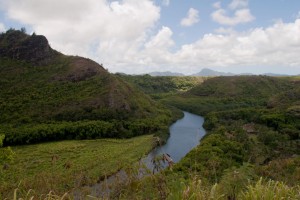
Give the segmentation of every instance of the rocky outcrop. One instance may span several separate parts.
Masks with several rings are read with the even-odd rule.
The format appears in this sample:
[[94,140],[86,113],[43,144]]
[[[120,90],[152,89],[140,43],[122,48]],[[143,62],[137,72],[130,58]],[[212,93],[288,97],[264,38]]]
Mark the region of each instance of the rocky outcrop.
[[12,59],[24,61],[29,62],[35,65],[46,65],[50,63],[56,55],[59,55],[59,53],[51,48],[45,36],[39,35],[34,34],[30,36],[25,33],[21,31],[15,30],[8,30],[7,32],[0,35],[0,57],[7,57]]

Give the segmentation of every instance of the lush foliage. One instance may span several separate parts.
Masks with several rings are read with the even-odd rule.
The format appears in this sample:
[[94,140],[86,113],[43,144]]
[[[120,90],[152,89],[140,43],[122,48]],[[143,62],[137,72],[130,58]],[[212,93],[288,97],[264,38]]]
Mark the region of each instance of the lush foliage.
[[282,182],[274,181],[270,180],[266,183],[264,183],[261,178],[255,185],[249,185],[247,188],[246,192],[245,192],[240,195],[240,199],[245,200],[271,200],[292,199],[300,199],[300,195],[299,191],[300,191],[299,185],[294,187],[290,187],[286,185]]
[[167,76],[155,77],[145,74],[147,75],[138,75],[134,76],[132,75],[116,74],[120,77],[126,81],[132,84],[136,87],[140,89],[145,93],[156,99],[160,99],[166,97],[166,96],[170,96],[179,92],[184,92],[192,88],[206,80],[208,78],[202,77],[179,77]]
[[[220,77],[209,79],[185,93],[164,98],[161,102],[198,114],[205,115],[205,127],[208,133],[201,141],[200,145],[193,150],[174,167],[173,172],[167,175],[172,177],[174,173],[179,173],[180,177],[191,180],[188,175],[200,176],[204,185],[209,186],[218,183],[220,194],[227,199],[247,199],[251,188],[248,181],[255,181],[260,176],[284,182],[291,186],[299,187],[300,181],[300,169],[299,164],[300,146],[300,127],[299,108],[300,102],[299,89],[300,83],[298,78],[276,78],[260,76],[252,76],[248,77]],[[244,197],[239,196],[249,188],[249,192]],[[267,184],[261,184],[262,190],[265,186],[268,193]],[[289,192],[289,187],[285,185],[285,189]],[[271,196],[264,199],[272,199]],[[294,193],[293,197],[298,194]],[[198,195],[196,193],[190,195]]]
[[[5,137],[5,135],[0,135],[0,165],[2,165],[6,163],[8,163],[12,161],[14,157],[14,153],[10,147],[3,148],[2,145],[3,147],[3,141]],[[1,171],[0,174],[1,176]]]
[[1,176],[0,193],[0,199],[13,196],[14,189],[18,188],[18,196],[25,196],[30,189],[34,190],[36,194],[48,194],[50,190],[57,194],[63,194],[74,189],[82,189],[83,194],[87,193],[90,194],[90,189],[88,185],[93,184],[116,172],[120,169],[131,165],[139,160],[143,156],[153,148],[153,135],[136,137],[131,139],[106,139],[94,140],[72,141],[66,141],[20,146],[12,147],[15,153],[15,158],[13,162],[9,164],[3,172]]
[[119,137],[123,138],[160,131],[165,131],[165,127],[173,120],[171,111],[164,106],[154,101],[148,96],[119,77],[109,73],[100,65],[88,59],[60,54],[49,46],[46,38],[42,36],[28,35],[23,31],[17,31],[12,29],[0,35],[0,52],[4,52],[0,56],[0,108],[1,112],[0,119],[0,131],[6,135],[4,145],[33,143],[52,140],[71,139],[82,139],[106,137]]
[[[163,77],[116,75],[109,74],[102,66],[88,59],[65,56],[51,49],[45,37],[34,35],[30,36],[21,31],[10,30],[0,35],[0,108],[1,112],[0,119],[0,187],[1,197],[21,196],[30,198],[31,187],[38,193],[48,194],[51,190],[58,194],[63,194],[68,190],[79,189],[84,195],[87,184],[92,184],[128,165],[129,177],[125,184],[117,182],[111,190],[111,198],[138,199],[257,199],[299,199],[300,169],[300,77],[290,77],[278,78],[262,76],[217,77],[209,79],[196,77]],[[205,116],[205,127],[208,132],[199,145],[171,169],[155,175],[148,175],[141,180],[140,167],[135,168],[131,165],[152,148],[153,143],[151,135],[124,140],[111,139],[74,141],[69,139],[92,139],[117,137],[124,138],[155,133],[166,138],[167,126],[173,119],[179,116],[178,112],[171,106]],[[68,141],[13,147],[13,149],[1,146],[36,143],[67,139]],[[49,198],[60,198],[50,193]]]
[[154,133],[158,134],[163,133],[168,133],[166,124],[168,124],[169,120],[168,118],[156,118],[154,119],[147,119],[125,120],[99,121],[90,121],[62,122],[58,122],[43,124],[32,124],[20,126],[16,128],[12,126],[3,126],[1,131],[7,133],[6,137],[4,141],[6,145],[12,145],[29,144],[42,142],[62,140],[81,139],[114,138],[112,137],[123,138],[128,138],[141,135]]

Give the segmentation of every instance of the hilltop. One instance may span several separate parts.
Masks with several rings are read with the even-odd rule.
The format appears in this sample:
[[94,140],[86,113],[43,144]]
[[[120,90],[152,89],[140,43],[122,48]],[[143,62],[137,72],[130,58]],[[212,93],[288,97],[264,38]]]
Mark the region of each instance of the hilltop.
[[[137,88],[133,87],[121,78],[110,73],[97,63],[89,59],[76,56],[67,56],[52,49],[44,36],[34,35],[29,35],[21,31],[15,30],[8,30],[7,32],[0,35],[0,86],[0,103],[1,115],[0,120],[1,124],[0,128],[7,136],[5,141],[8,143],[15,143],[12,141],[8,142],[10,134],[14,133],[20,136],[17,132],[25,127],[28,133],[51,128],[53,124],[69,122],[86,123],[87,120],[94,121],[108,121],[114,124],[118,137],[122,137],[122,131],[125,137],[132,134],[127,133],[130,121],[148,119],[148,118],[160,120],[157,125],[166,123],[170,117],[169,111],[163,106],[154,101]],[[76,137],[76,131],[71,131],[73,135],[68,137]],[[45,124],[46,128],[40,128],[41,124]],[[147,128],[150,130],[139,133],[140,135],[153,129]],[[38,130],[33,131],[34,127],[38,127]],[[119,123],[111,121],[113,120],[121,121]],[[110,137],[115,135],[110,132]],[[17,143],[23,143],[22,139]]]

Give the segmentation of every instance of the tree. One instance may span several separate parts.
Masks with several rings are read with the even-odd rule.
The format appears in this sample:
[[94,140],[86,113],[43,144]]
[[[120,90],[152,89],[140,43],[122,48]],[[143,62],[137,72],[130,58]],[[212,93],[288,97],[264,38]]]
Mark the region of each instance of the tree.
[[21,30],[22,33],[26,33],[26,28],[24,27],[22,27]]
[[13,160],[14,156],[15,153],[14,153],[10,147],[4,147],[6,148],[1,147],[3,146],[3,141],[5,137],[5,135],[1,134],[0,135],[0,165],[1,165],[7,162],[11,162]]

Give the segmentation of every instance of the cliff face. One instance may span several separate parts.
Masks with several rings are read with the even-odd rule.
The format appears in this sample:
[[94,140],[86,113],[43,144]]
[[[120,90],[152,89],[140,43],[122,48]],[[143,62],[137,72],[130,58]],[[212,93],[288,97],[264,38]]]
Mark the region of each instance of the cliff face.
[[6,31],[8,32],[0,34],[0,56],[10,58],[15,60],[19,60],[29,62],[35,65],[45,65],[50,64],[51,60],[57,55],[59,55],[59,53],[51,48],[45,36],[37,35],[34,34],[30,36],[20,31],[12,30]]

